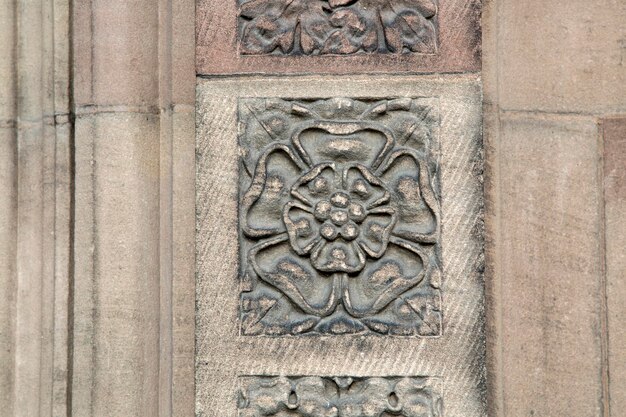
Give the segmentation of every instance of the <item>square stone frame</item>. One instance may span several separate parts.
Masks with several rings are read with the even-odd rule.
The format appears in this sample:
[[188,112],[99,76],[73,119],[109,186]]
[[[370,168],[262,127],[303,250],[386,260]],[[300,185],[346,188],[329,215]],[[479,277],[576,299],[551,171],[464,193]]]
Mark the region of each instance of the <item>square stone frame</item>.
[[238,41],[237,0],[198,0],[196,8],[196,73],[204,75],[262,74],[343,74],[368,73],[455,73],[480,71],[481,65],[481,53],[480,49],[481,31],[480,18],[481,0],[439,0],[438,21],[438,51],[434,54],[407,53],[401,54],[369,54],[309,56],[273,55],[240,55]]
[[[416,312],[412,319],[389,314],[393,309],[393,302],[377,313],[358,318],[348,314],[347,321],[340,319],[342,312],[322,317],[314,328],[303,330],[301,326],[313,317],[305,314],[306,319],[295,319],[293,308],[286,314],[287,306],[275,298],[276,304],[261,318],[262,302],[268,302],[272,297],[266,293],[273,285],[265,283],[249,261],[248,256],[255,245],[265,242],[272,236],[249,236],[244,230],[246,212],[251,216],[254,204],[246,210],[244,200],[255,180],[257,167],[251,166],[253,159],[259,162],[264,146],[285,142],[290,134],[306,123],[321,119],[330,123],[351,121],[356,124],[365,123],[371,128],[388,128],[394,130],[395,142],[388,152],[389,156],[401,148],[424,153],[426,162],[435,166],[430,179],[438,206],[437,190],[439,186],[439,99],[423,97],[402,97],[398,100],[410,99],[410,108],[397,108],[404,105],[391,96],[381,101],[379,97],[372,100],[348,99],[355,109],[350,116],[340,110],[349,104],[344,102],[340,105],[332,99],[316,98],[308,100],[266,97],[262,98],[239,98],[238,122],[241,127],[239,137],[242,159],[240,166],[240,254],[242,287],[241,294],[241,333],[246,335],[261,334],[277,336],[284,332],[299,336],[341,333],[368,333],[420,337],[440,337],[442,328],[440,311],[441,299],[439,285],[441,274],[438,267],[426,273],[423,279],[403,291],[402,298],[413,300],[410,308],[421,311],[424,315],[419,320]],[[263,141],[268,133],[266,125],[256,123],[263,119],[264,111],[270,116],[280,114],[296,124],[282,132],[285,136],[275,133],[269,145]],[[422,117],[420,129],[425,128],[427,139],[418,133],[414,139],[405,138],[405,143],[401,144],[403,133],[400,120],[408,116]],[[276,101],[295,104],[316,112],[318,116],[295,114],[281,107]],[[437,231],[431,254],[425,256],[438,265],[439,240]],[[376,102],[379,106],[384,102],[387,108],[384,114],[374,112],[364,115],[359,113],[367,108],[372,109]],[[289,319],[282,320],[277,317],[288,315],[300,325],[287,331]],[[421,242],[417,246],[422,250],[431,245]],[[351,326],[363,326],[362,330],[346,330]],[[429,322],[426,330],[421,328],[424,322]],[[372,166],[375,161],[366,161],[366,165]],[[362,319],[370,319],[368,327]],[[372,168],[374,172],[383,165],[382,160],[378,168]],[[349,281],[361,281],[356,276]],[[433,314],[426,313],[430,308],[434,310]],[[257,131],[263,135],[263,139],[258,136]],[[363,230],[364,222],[359,227]],[[333,330],[338,323],[343,323]],[[406,234],[403,239],[408,242]],[[250,154],[258,154],[256,158]]]
[[[222,410],[220,415],[236,416],[238,377],[250,375],[373,376],[422,376],[443,378],[445,417],[477,417],[486,415],[485,346],[484,338],[483,169],[481,90],[479,76],[390,77],[292,77],[268,80],[259,78],[199,80],[197,85],[196,212],[196,410],[197,416],[213,416],[215,410]],[[363,99],[365,91],[368,98],[407,97],[438,97],[440,105],[440,165],[442,229],[441,240],[443,275],[442,291],[444,328],[442,337],[433,339],[368,335],[293,337],[239,336],[239,266],[237,220],[239,162],[237,110],[238,97],[270,97],[311,98],[343,96]]]

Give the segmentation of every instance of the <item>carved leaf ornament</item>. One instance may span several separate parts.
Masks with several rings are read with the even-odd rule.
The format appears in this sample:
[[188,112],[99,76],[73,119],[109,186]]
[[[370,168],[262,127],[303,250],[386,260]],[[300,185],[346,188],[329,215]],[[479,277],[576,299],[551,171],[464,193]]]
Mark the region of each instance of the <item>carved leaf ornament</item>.
[[437,6],[435,0],[249,0],[241,2],[239,11],[240,27],[240,50],[242,54],[279,54],[308,55],[374,53],[415,53],[434,54],[437,49],[437,30],[436,26]]
[[307,377],[247,377],[240,392],[238,408],[240,417],[260,417],[264,416],[287,417],[379,417],[391,416],[414,417],[443,417],[443,403],[440,393],[428,384],[428,378],[386,377],[361,378],[341,377],[329,378],[325,377],[309,376]]
[[[304,103],[282,101],[279,105],[302,120],[290,130],[289,142],[273,141],[260,150],[250,185],[242,196],[240,221],[244,235],[254,243],[247,255],[250,272],[290,301],[300,313],[285,320],[292,324],[288,331],[278,325],[273,331],[297,333],[307,331],[329,316],[346,317],[337,327],[352,333],[367,328],[385,334],[395,327],[400,334],[437,335],[440,324],[438,293],[428,283],[422,286],[426,290],[414,289],[423,281],[429,282],[439,272],[435,245],[439,234],[439,206],[433,182],[436,167],[426,151],[399,145],[396,135],[402,130],[405,143],[415,131],[419,120],[406,118],[390,129],[376,119],[396,110],[411,109],[412,99],[398,99],[372,103],[355,119],[328,120]],[[366,104],[347,99],[333,99],[315,104],[330,113],[353,111]],[[244,309],[257,312],[248,318],[254,326],[273,307],[271,302],[260,297],[243,305]],[[274,136],[286,129],[278,116],[260,120],[263,129]]]

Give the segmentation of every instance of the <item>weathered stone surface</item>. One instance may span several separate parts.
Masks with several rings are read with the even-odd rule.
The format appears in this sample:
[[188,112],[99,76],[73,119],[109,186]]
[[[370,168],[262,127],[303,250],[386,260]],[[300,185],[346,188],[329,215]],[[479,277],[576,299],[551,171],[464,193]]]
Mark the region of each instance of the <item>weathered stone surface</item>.
[[493,34],[498,49],[493,51],[499,62],[497,72],[501,108],[509,110],[535,110],[555,112],[586,112],[590,113],[626,111],[626,48],[626,27],[623,23],[626,19],[626,2],[619,0],[602,0],[591,2],[584,0],[545,1],[539,0],[499,0],[486,3],[493,3],[495,10],[484,25],[489,26],[493,22],[498,28]]
[[74,144],[75,174],[73,280],[72,306],[73,314],[71,412],[73,416],[193,416],[193,317],[194,163],[194,4],[188,0],[175,0],[170,2],[84,2],[73,5],[72,23],[73,47],[72,95],[76,117]]
[[196,67],[199,74],[270,73],[319,73],[394,72],[450,72],[477,71],[480,67],[480,1],[474,0],[469,2],[460,0],[446,1],[422,0],[418,2],[370,0],[291,1],[275,0],[234,0],[226,2],[215,0],[202,0],[197,5]]
[[17,76],[14,66],[15,17],[15,5],[9,1],[1,1],[0,6],[0,36],[3,40],[0,44],[0,232],[0,363],[4,365],[0,366],[0,409],[9,414],[13,414],[13,389],[15,377],[14,342],[14,334],[16,283],[17,191],[17,145],[15,93],[15,83]]
[[74,332],[72,342],[73,359],[71,412],[77,416],[122,415],[155,416],[162,407],[160,371],[168,372],[160,358],[169,356],[171,347],[160,340],[167,332],[168,315],[160,311],[170,298],[170,293],[160,287],[168,281],[161,272],[167,262],[166,252],[159,249],[168,247],[167,222],[162,222],[160,196],[167,177],[161,178],[161,170],[167,171],[166,148],[161,149],[161,128],[168,129],[168,113],[159,111],[160,104],[169,105],[166,84],[160,84],[160,72],[168,68],[168,59],[159,60],[159,23],[167,24],[165,19],[160,21],[158,7],[146,1],[128,3],[95,1],[78,5],[73,11],[74,56],[75,152],[76,165],[75,186],[75,234],[73,312]]
[[154,142],[158,135],[158,119],[156,115],[116,113],[80,116],[77,121],[76,206],[77,240],[86,243],[75,249],[76,272],[74,303],[74,358],[78,366],[73,374],[74,395],[73,412],[77,415],[153,415],[158,413],[158,366],[159,332],[159,246],[159,206],[158,201],[159,179],[159,149]]
[[368,53],[410,53],[435,54],[438,48],[437,5],[436,0],[421,0],[417,2],[407,2],[403,0],[380,1],[356,0],[303,1],[283,0],[279,1],[265,0],[238,0],[238,41],[241,55],[262,55],[266,54],[283,55],[344,55]]
[[[0,414],[19,417],[62,415],[194,415],[193,317],[194,151],[191,108],[194,103],[193,2],[72,2],[61,0],[22,1],[0,0],[0,337]],[[616,147],[595,148],[595,118],[624,110],[624,2],[618,0],[549,2],[483,1],[500,9],[485,26],[500,28],[489,44],[494,48],[481,79],[502,96],[486,95],[497,142],[502,126],[502,146],[490,162],[502,174],[489,190],[503,208],[494,215],[501,223],[491,236],[504,254],[491,272],[504,286],[493,293],[504,314],[492,323],[504,332],[493,334],[503,359],[495,377],[502,415],[588,416],[606,414],[624,416],[623,287],[623,201],[618,174],[624,163]],[[218,261],[225,251],[234,260],[239,242],[214,239],[212,278],[227,280],[209,289],[228,287],[233,298],[211,309],[216,320],[234,320],[226,330],[206,333],[220,344],[209,359],[213,372],[200,365],[199,381],[210,380],[216,403],[227,397],[225,413],[236,414],[239,375],[244,367],[257,375],[278,375],[284,358],[295,361],[286,375],[312,375],[327,381],[335,375],[354,375],[353,380],[384,374],[415,378],[421,375],[459,376],[455,384],[483,389],[472,377],[477,365],[460,366],[482,342],[464,346],[462,338],[480,331],[472,306],[452,303],[444,269],[444,319],[459,325],[442,327],[466,356],[437,365],[428,352],[441,347],[442,341],[370,335],[312,335],[298,337],[236,336],[240,330],[237,273],[232,263]],[[437,53],[417,50],[366,52],[364,42],[346,46],[342,55],[298,56],[291,54],[254,55],[237,53],[237,12],[223,11],[237,1],[200,3],[199,34],[205,35],[198,62],[206,73],[318,73],[478,71],[478,2],[441,1],[435,17]],[[392,76],[354,79],[362,88],[348,86],[352,77],[330,82],[322,97],[342,96],[358,99],[437,96],[437,91],[404,85]],[[600,201],[595,211],[578,203],[602,192],[600,177],[604,179],[608,353],[602,364],[598,354],[602,320],[598,320],[602,254],[593,254],[603,229]],[[217,128],[211,143],[230,144],[214,157],[226,170],[215,170],[215,207],[224,207],[223,192],[236,202],[239,171],[230,171],[240,156]],[[236,96],[319,98],[306,83],[325,84],[322,77],[311,77],[292,88],[263,86],[267,79],[249,79]],[[232,126],[237,117],[233,99],[207,87],[217,98],[212,126]],[[461,399],[464,389],[443,391],[446,413],[466,415],[456,403],[479,409],[473,396]],[[445,217],[446,211],[462,212],[443,198],[443,237],[466,219]],[[502,112],[508,110],[589,113],[590,117],[550,117]],[[605,146],[624,136],[618,122],[602,123]],[[453,242],[454,249],[442,244],[442,262],[454,262],[462,242]],[[599,374],[608,363],[611,378],[603,393]],[[113,148],[131,142],[143,146],[138,153]],[[591,161],[604,154],[604,178]],[[158,175],[148,181],[139,174],[147,166]],[[232,238],[239,226],[225,219]],[[334,7],[349,5],[345,0],[330,1]],[[217,220],[214,233],[224,235]]]
[[[173,252],[172,257],[172,376],[171,388],[172,392],[172,416],[190,417],[195,415],[194,368],[195,326],[195,115],[194,106],[182,105],[173,113],[172,168],[172,237]],[[179,93],[182,97],[187,95],[184,89]]]
[[609,206],[606,202],[606,227],[603,223],[601,148],[597,147],[599,114],[622,112],[626,109],[623,58],[625,3],[621,1],[599,1],[592,5],[584,1],[546,2],[484,1],[483,10],[483,69],[487,172],[486,187],[487,215],[488,375],[490,414],[511,416],[546,415],[586,416],[623,414],[619,408],[614,410],[621,380],[610,377],[614,365],[617,373],[621,363],[607,355],[607,337],[603,263],[604,231],[615,243],[623,232],[608,220]]
[[0,140],[0,313],[0,414],[21,417],[66,414],[65,396],[67,392],[68,352],[67,348],[68,325],[67,314],[70,212],[68,208],[70,131],[67,114],[68,108],[67,92],[69,75],[67,64],[69,42],[62,29],[67,27],[67,4],[55,4],[51,1],[1,1],[0,7]]
[[499,249],[494,279],[499,281],[501,315],[489,318],[497,321],[495,334],[499,337],[499,367],[497,373],[502,385],[492,388],[500,390],[498,415],[515,416],[601,416],[602,380],[601,317],[602,313],[600,211],[600,190],[597,161],[597,128],[594,118],[505,113],[500,115],[499,156],[499,227],[492,229]]
[[437,378],[377,377],[363,378],[341,377],[320,377],[316,376],[300,377],[269,376],[255,377],[240,377],[238,406],[240,417],[275,416],[291,415],[296,416],[362,417],[367,416],[397,415],[405,417],[443,417],[443,406],[441,384]]
[[122,1],[104,2],[79,3],[73,11],[74,44],[75,84],[74,101],[79,106],[84,105],[155,106],[159,99],[159,79],[158,75],[159,59],[158,49],[159,29],[158,9],[152,3],[145,1],[126,3]]
[[324,100],[285,100],[277,98],[239,99],[238,117],[242,132],[238,140],[243,156],[239,173],[240,261],[245,280],[242,287],[241,319],[242,333],[246,335],[322,333],[337,334],[372,332],[394,335],[441,336],[441,314],[439,242],[440,222],[438,103],[437,99],[389,99],[355,100],[343,97]]
[[[237,415],[238,377],[259,375],[340,376],[363,378],[374,376],[441,377],[443,386],[443,402],[447,416],[482,416],[486,413],[484,401],[482,247],[482,156],[480,130],[480,86],[475,77],[406,77],[384,78],[368,76],[344,79],[312,77],[267,80],[251,79],[198,81],[197,175],[196,390],[196,411],[199,416]],[[241,156],[246,156],[246,147],[238,145],[238,133],[244,135],[245,126],[238,117],[238,107],[243,103],[270,103],[263,98],[284,98],[278,101],[290,105],[310,102],[320,98],[361,97],[365,94],[369,99],[359,102],[385,103],[395,97],[410,97],[412,105],[434,102],[440,122],[437,130],[441,207],[441,277],[443,336],[438,338],[401,337],[393,335],[382,337],[373,333],[334,335],[251,336],[240,333],[240,291],[246,284],[239,256],[238,209]],[[394,125],[393,116],[381,113],[380,123]],[[271,143],[271,135],[263,139]],[[257,158],[252,155],[253,166]]]
[[17,175],[17,142],[14,128],[0,128],[0,189],[3,195],[0,201],[0,232],[0,272],[0,297],[0,360],[3,365],[0,375],[0,406],[9,413],[13,413],[13,388],[15,375],[14,354],[14,332],[16,285],[16,271],[17,201],[17,185],[15,179]]
[[626,283],[624,279],[626,272],[626,117],[604,119],[601,124],[604,149],[604,162],[603,173],[605,216],[605,240],[607,316],[608,360],[610,416],[615,417],[626,414]]

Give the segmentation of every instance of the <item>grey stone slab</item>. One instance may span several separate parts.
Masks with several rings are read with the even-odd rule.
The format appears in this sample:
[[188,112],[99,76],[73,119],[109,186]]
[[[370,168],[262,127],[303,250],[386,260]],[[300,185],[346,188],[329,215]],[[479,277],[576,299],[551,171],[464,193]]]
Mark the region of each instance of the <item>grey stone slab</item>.
[[[236,416],[242,377],[262,378],[275,376],[353,379],[345,386],[378,378],[441,379],[443,416],[486,416],[484,357],[483,284],[481,90],[476,76],[370,77],[341,78],[300,77],[273,79],[199,80],[197,88],[196,261],[196,411],[199,416]],[[248,269],[242,261],[251,259],[251,248],[273,244],[267,240],[286,238],[289,220],[270,217],[283,214],[297,203],[286,182],[315,180],[304,192],[317,192],[314,168],[333,160],[337,171],[354,162],[346,159],[350,155],[362,162],[365,187],[374,187],[398,151],[413,155],[397,171],[413,201],[407,205],[418,209],[413,217],[401,212],[403,195],[397,194],[401,181],[387,180],[380,185],[390,192],[389,212],[398,215],[391,233],[404,236],[390,238],[387,249],[364,255],[366,266],[349,270],[348,253],[334,264],[332,255],[315,267],[313,256],[286,244],[265,254],[266,268]],[[442,326],[434,335],[422,335],[417,324],[408,332],[378,331],[362,324],[366,318],[392,303],[419,322],[419,315],[405,308],[402,282],[409,292],[425,284],[441,293],[440,314]],[[275,314],[252,335],[245,331],[245,296],[255,293],[260,285],[287,308],[285,314]],[[378,281],[390,300],[377,303],[381,295],[366,285],[358,297],[346,298],[346,291],[338,291],[330,307],[322,308],[336,288],[326,284],[338,274],[353,285],[377,282],[364,272],[377,261],[399,270]],[[271,326],[281,319],[289,321],[305,312],[316,322],[340,312],[345,324],[360,321],[363,327],[342,326],[346,332],[317,328]],[[260,238],[250,229],[244,234],[246,199],[277,203],[264,191],[287,197],[283,207],[265,209],[257,220]],[[305,164],[288,174],[289,161],[279,158],[275,169],[251,179],[265,168],[258,158],[273,147],[284,149],[283,155],[298,153]],[[429,255],[420,257],[419,248],[399,261],[393,257],[392,242],[409,241],[404,247],[425,248]],[[304,144],[306,135],[312,144],[350,145],[349,153],[315,152]],[[310,282],[303,287],[294,264],[303,267]],[[390,138],[388,154],[375,144],[386,135]],[[427,108],[434,119],[420,117],[419,108]],[[400,120],[414,123],[420,130],[404,128]],[[287,259],[283,273],[277,269],[283,256]],[[440,218],[433,217],[429,207],[438,207]],[[424,161],[418,174],[412,161]],[[410,415],[408,399],[400,412]],[[358,118],[369,111],[372,117],[367,122]],[[390,314],[381,323],[388,326],[394,319]],[[360,303],[360,308],[350,308],[350,301]],[[426,415],[441,416],[435,408]],[[340,416],[352,415],[337,408]],[[442,273],[426,268],[435,265]],[[432,181],[418,182],[429,175]],[[334,187],[344,187],[338,179]]]

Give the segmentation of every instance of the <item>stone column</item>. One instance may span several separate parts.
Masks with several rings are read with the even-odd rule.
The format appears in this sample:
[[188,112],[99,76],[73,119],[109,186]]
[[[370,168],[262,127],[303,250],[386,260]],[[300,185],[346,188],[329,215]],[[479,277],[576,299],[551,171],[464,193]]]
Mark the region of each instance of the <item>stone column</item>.
[[16,288],[16,252],[17,230],[16,224],[17,208],[17,153],[15,87],[16,78],[14,46],[15,40],[15,4],[11,1],[1,1],[0,6],[0,38],[4,40],[0,44],[0,237],[0,304],[0,360],[3,370],[0,374],[0,408],[12,415],[14,408],[13,392],[15,369],[13,332],[14,327]]
[[74,416],[102,416],[106,415],[157,416],[159,408],[159,333],[160,285],[159,243],[160,229],[160,171],[159,42],[159,10],[155,2],[144,0],[134,2],[94,0],[82,3],[76,9],[73,18],[74,46],[74,94],[76,117],[76,178],[74,316],[74,359],[72,411]]
[[0,298],[0,413],[13,416],[192,416],[193,410],[193,323],[194,140],[193,133],[194,69],[193,2],[185,0],[150,2],[76,2],[71,10],[68,0],[3,0],[0,5]]
[[2,365],[2,377],[0,385],[0,408],[3,414],[15,416],[66,415],[68,359],[68,316],[70,204],[70,165],[71,129],[69,113],[68,26],[68,3],[42,0],[38,1],[3,1],[0,7],[1,42],[0,97],[0,233],[2,237],[0,245],[0,361]]
[[[175,390],[191,383],[192,370],[184,371],[193,361],[189,348],[193,349],[193,329],[184,334],[184,325],[176,327],[173,317],[190,324],[193,316],[193,287],[180,290],[178,285],[193,280],[192,269],[177,261],[191,255],[192,231],[187,237],[178,230],[193,228],[193,59],[193,32],[179,22],[192,20],[193,5],[188,2],[152,1],[127,2],[95,0],[78,6],[73,17],[74,45],[74,94],[76,118],[75,247],[73,376],[72,411],[74,416],[170,416],[185,394]],[[175,328],[183,330],[175,342],[173,334]],[[182,307],[173,302],[178,299],[185,301]]]

